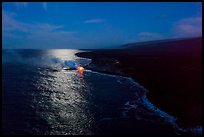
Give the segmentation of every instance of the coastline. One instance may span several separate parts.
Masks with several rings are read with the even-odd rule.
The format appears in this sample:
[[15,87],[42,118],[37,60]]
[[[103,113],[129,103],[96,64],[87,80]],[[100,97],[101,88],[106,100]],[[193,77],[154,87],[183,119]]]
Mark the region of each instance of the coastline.
[[[201,65],[201,59],[202,39],[196,39],[173,41],[160,44],[159,48],[151,47],[151,45],[149,49],[139,47],[135,49],[131,47],[130,48],[122,49],[94,50],[87,52],[80,52],[75,54],[80,57],[92,59],[91,64],[86,68],[96,71],[106,73],[132,77],[136,81],[137,81],[147,89],[149,90],[147,97],[155,106],[163,110],[173,116],[178,117],[177,124],[180,126],[186,128],[200,126],[202,121],[201,98]],[[185,48],[184,53],[182,50],[182,45],[179,50],[176,46],[184,44]],[[163,50],[162,46],[169,50]],[[197,46],[194,46],[197,41]],[[155,48],[152,50],[150,49]]]

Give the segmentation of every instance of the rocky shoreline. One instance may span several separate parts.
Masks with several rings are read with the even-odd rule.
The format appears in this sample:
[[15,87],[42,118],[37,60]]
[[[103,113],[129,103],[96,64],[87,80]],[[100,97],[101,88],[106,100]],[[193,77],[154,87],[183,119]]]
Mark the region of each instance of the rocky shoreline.
[[[115,74],[123,76],[130,76],[142,85],[146,87],[150,91],[147,95],[148,99],[154,104],[171,115],[178,118],[177,122],[179,126],[186,128],[196,127],[202,125],[202,121],[201,96],[201,60],[202,38],[195,38],[197,39],[181,40],[168,42],[160,44],[160,47],[152,47],[144,49],[142,46],[138,48],[120,49],[99,50],[95,50],[88,52],[84,52],[76,53],[76,55],[80,57],[92,59],[92,61],[87,68],[96,71],[111,74]],[[161,48],[162,45],[165,48]],[[150,49],[155,48],[152,50]]]

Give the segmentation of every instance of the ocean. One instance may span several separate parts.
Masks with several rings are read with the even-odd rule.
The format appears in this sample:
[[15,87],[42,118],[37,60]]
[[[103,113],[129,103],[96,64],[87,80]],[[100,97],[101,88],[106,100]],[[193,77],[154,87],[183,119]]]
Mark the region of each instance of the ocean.
[[113,134],[164,134],[185,134],[186,130],[179,128],[176,124],[176,118],[171,116],[157,108],[146,98],[147,90],[142,86],[131,78],[101,73],[85,69],[82,79],[77,70],[66,70],[62,68],[71,68],[73,64],[80,66],[85,66],[92,61],[89,59],[76,57],[75,54],[81,50],[62,49],[44,50],[3,50],[2,53],[2,101],[2,117],[3,121],[2,126],[4,135],[16,134],[25,135],[90,135]]

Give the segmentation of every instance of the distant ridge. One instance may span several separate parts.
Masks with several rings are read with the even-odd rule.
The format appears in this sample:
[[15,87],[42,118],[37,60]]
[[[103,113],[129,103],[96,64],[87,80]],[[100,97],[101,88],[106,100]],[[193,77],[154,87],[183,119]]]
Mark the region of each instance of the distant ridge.
[[132,48],[136,48],[138,46],[148,46],[152,45],[153,46],[154,45],[166,43],[171,42],[178,41],[189,40],[198,39],[202,39],[202,36],[198,37],[194,37],[186,38],[180,38],[170,39],[156,40],[149,41],[137,42],[125,44],[120,47],[120,49],[123,48],[121,49],[125,48],[129,48],[127,49]]

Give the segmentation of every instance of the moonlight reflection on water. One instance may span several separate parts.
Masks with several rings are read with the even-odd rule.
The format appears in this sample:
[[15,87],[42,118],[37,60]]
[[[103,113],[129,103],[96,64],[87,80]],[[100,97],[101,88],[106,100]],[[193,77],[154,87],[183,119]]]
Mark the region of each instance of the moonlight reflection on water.
[[85,135],[105,133],[105,128],[110,129],[110,132],[123,132],[123,128],[115,128],[115,127],[124,125],[121,121],[129,121],[129,118],[134,118],[135,122],[133,127],[138,126],[138,129],[142,128],[141,130],[135,131],[145,134],[147,130],[151,130],[140,126],[137,122],[149,121],[145,124],[152,124],[158,132],[153,130],[151,132],[156,133],[160,132],[160,127],[155,127],[163,121],[167,121],[177,128],[173,117],[161,111],[148,101],[144,95],[148,92],[141,86],[132,79],[115,75],[100,73],[89,70],[85,70],[83,73],[83,79],[80,78],[80,74],[77,69],[69,70],[64,70],[63,67],[71,67],[66,65],[75,64],[79,66],[83,66],[90,63],[91,59],[80,58],[75,56],[75,53],[80,52],[77,50],[20,50],[18,51],[12,50],[3,52],[3,120],[3,130],[4,134],[20,134],[55,135]]
[[[37,81],[36,85],[41,92],[42,97],[39,103],[40,105],[37,107],[41,107],[41,111],[37,111],[38,115],[42,117],[47,121],[51,128],[50,134],[93,134],[91,131],[91,127],[93,123],[93,117],[89,111],[88,106],[87,98],[89,89],[89,85],[83,80],[79,78],[78,72],[74,70],[70,71],[60,70],[61,71],[52,72],[44,70],[39,72],[45,75]],[[48,54],[55,58],[59,59],[63,61],[68,60],[76,60],[76,57],[73,55],[77,52],[73,50],[51,50]],[[35,104],[36,102],[32,102]],[[58,130],[61,129],[61,131]],[[42,110],[43,107],[43,112]]]

